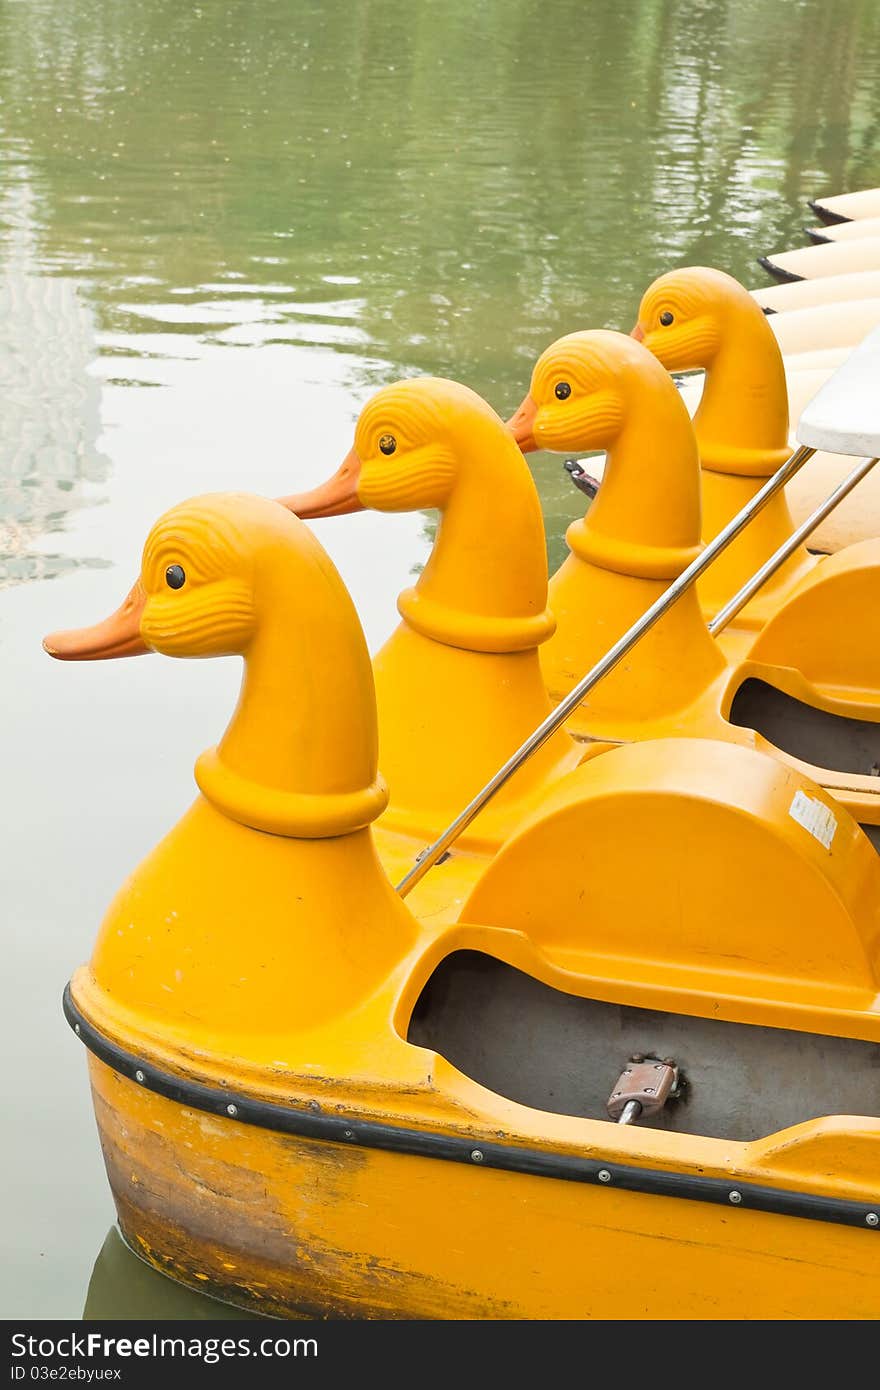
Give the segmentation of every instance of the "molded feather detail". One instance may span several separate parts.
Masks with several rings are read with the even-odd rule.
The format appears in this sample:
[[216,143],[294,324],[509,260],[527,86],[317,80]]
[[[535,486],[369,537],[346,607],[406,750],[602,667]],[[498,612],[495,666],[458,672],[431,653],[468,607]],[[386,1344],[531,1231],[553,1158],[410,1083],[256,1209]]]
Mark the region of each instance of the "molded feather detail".
[[141,622],[141,633],[148,645],[167,655],[199,657],[241,653],[253,632],[256,617],[251,584],[235,578],[227,577],[207,584],[188,584],[183,590],[157,594],[148,599]]

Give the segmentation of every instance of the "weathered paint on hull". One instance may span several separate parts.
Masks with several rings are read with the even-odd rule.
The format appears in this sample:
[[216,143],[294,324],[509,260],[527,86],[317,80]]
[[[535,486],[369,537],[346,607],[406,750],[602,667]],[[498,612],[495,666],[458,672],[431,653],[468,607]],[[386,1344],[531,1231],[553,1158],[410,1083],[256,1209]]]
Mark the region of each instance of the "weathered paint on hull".
[[107,1169],[125,1239],[153,1267],[190,1287],[260,1313],[285,1317],[487,1319],[811,1319],[873,1319],[880,1316],[880,1281],[875,1234],[844,1226],[495,1170],[275,1133],[187,1108],[137,1086],[90,1056],[94,1101]]

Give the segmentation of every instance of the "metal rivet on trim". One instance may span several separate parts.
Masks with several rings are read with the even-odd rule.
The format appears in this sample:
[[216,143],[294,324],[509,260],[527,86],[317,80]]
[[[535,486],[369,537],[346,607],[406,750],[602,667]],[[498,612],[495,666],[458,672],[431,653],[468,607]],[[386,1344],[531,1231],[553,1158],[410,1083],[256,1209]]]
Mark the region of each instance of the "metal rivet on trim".
[[135,1078],[138,1083],[143,1084],[145,1081],[145,1075],[142,1070],[138,1069],[135,1073]]
[[484,1156],[482,1151],[478,1149],[471,1150],[470,1156],[473,1162],[479,1163],[483,1161]]
[[867,1225],[871,1227],[877,1227],[880,1223],[880,1216],[877,1212],[871,1211],[866,1214],[865,1220]]
[[75,1024],[74,1030],[77,1035],[80,1035],[81,1031],[81,1030],[79,1023]]
[[597,1174],[598,1180],[603,1183],[607,1183],[611,1182],[612,1178],[611,1172],[606,1169],[600,1169]]
[[315,1113],[319,1113],[321,1109],[320,1103],[316,1100],[312,1100],[308,1102],[308,1109]]
[[227,1113],[230,1117],[234,1117],[238,1115],[238,1110],[235,1104],[229,1104],[226,1108]]
[[353,1130],[349,1129],[344,1129],[344,1135],[347,1139],[351,1139],[355,1136]]
[[728,1195],[728,1198],[731,1203],[736,1205],[742,1203],[742,1194],[737,1190],[731,1190]]

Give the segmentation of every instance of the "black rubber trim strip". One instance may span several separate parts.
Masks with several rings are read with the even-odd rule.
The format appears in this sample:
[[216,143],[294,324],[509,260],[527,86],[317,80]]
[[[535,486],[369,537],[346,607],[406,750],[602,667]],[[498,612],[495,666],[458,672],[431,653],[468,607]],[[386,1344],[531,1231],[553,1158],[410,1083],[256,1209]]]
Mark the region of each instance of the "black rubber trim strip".
[[853,219],[832,211],[822,204],[820,199],[808,201],[808,206],[825,225],[833,225],[842,223],[852,221]]
[[318,1109],[298,1109],[245,1097],[237,1093],[205,1086],[160,1070],[133,1057],[90,1025],[73,1001],[69,984],[62,999],[65,1018],[89,1051],[122,1076],[179,1104],[272,1131],[343,1144],[389,1151],[548,1178],[594,1184],[641,1193],[714,1203],[732,1210],[753,1210],[875,1230],[880,1229],[880,1200],[875,1210],[860,1202],[770,1188],[728,1180],[623,1165],[614,1162],[539,1151],[326,1114]]
[[793,273],[775,265],[768,257],[759,256],[756,261],[763,269],[780,283],[794,283],[802,281],[805,277]]
[[811,227],[806,227],[803,229],[813,242],[817,244],[830,244],[833,239],[824,232],[821,228]]

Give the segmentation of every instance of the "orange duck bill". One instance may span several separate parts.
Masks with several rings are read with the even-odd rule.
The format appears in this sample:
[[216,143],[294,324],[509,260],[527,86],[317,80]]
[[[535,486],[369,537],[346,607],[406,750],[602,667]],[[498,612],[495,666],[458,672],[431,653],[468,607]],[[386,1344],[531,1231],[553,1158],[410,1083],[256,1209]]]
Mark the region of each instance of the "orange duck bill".
[[91,627],[54,632],[43,640],[43,649],[56,659],[71,661],[94,660],[140,655],[151,651],[140,635],[140,623],[147,598],[140,578],[132,588],[122,605],[110,617]]
[[302,519],[312,519],[349,514],[364,509],[364,505],[357,496],[357,489],[361,468],[361,460],[353,447],[335,474],[317,487],[307,492],[277,499],[281,504]]
[[537,413],[537,406],[531,394],[527,394],[517,410],[506,423],[516,443],[524,454],[535,451],[538,447],[534,437],[534,424]]
[[637,322],[631,331],[629,336],[633,339],[640,342],[644,341],[645,333],[640,322]]

